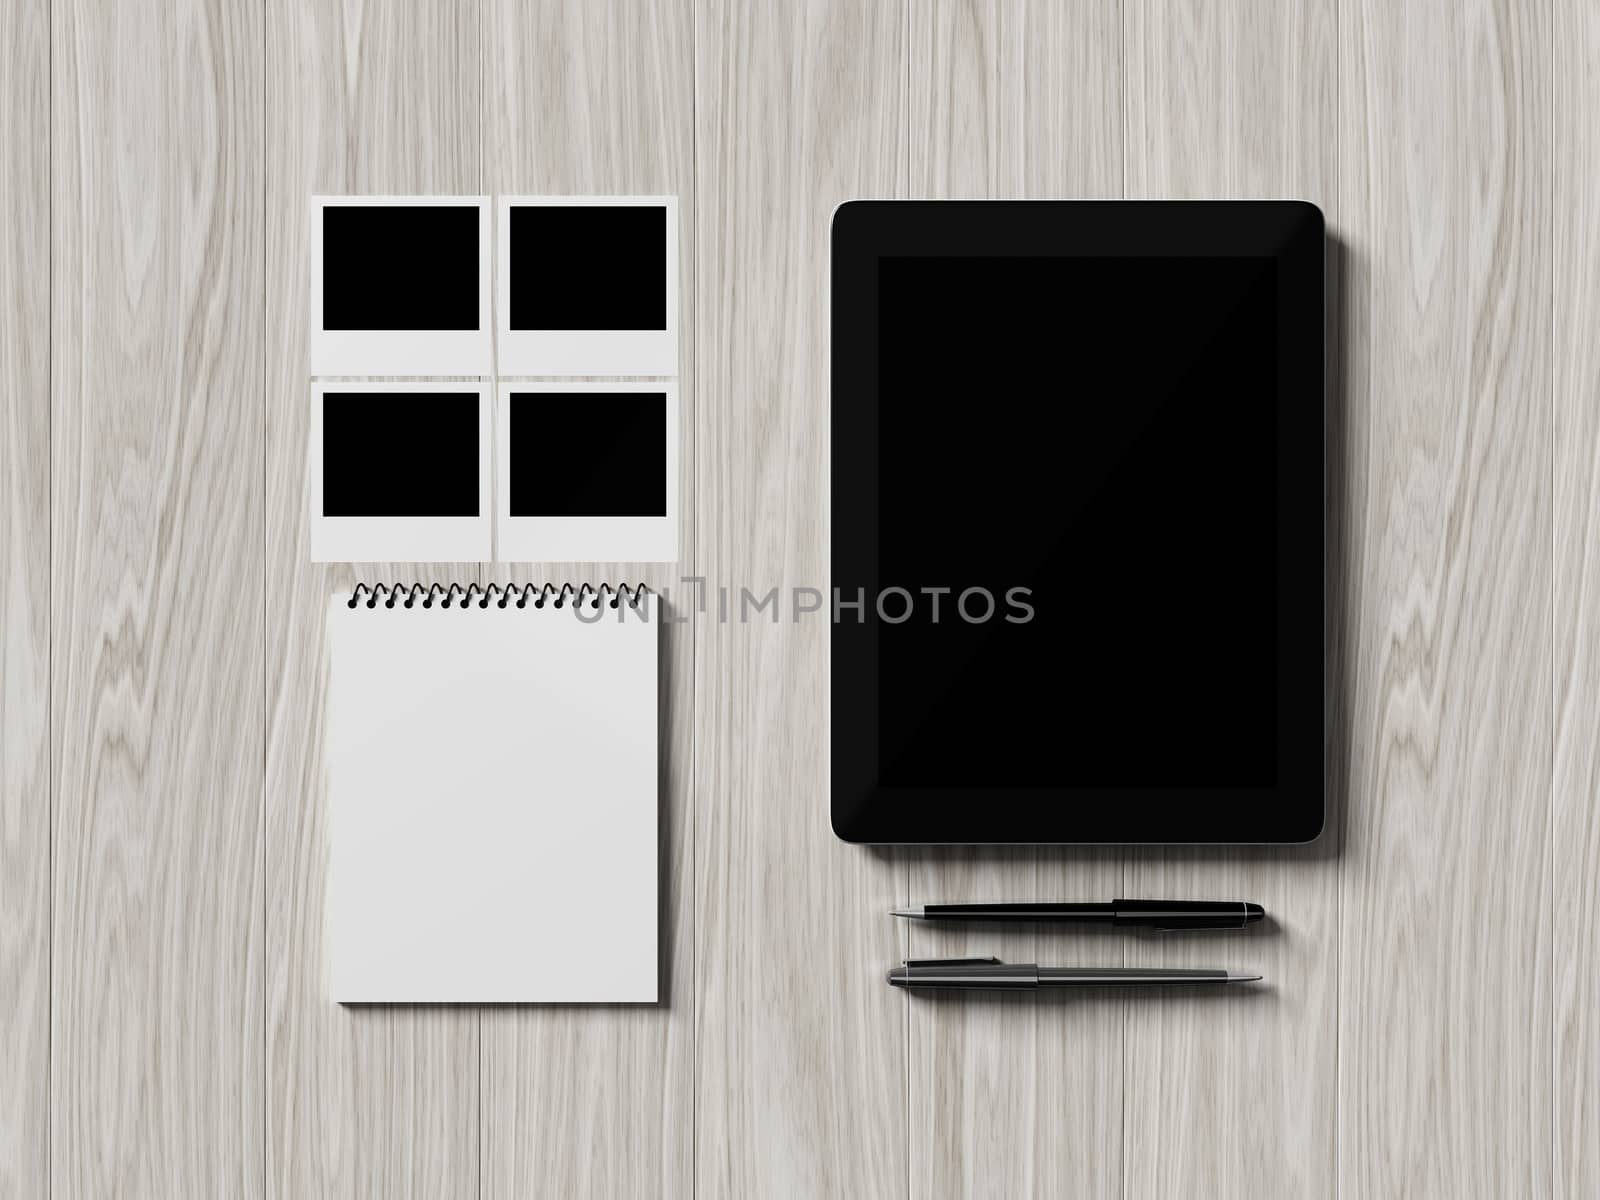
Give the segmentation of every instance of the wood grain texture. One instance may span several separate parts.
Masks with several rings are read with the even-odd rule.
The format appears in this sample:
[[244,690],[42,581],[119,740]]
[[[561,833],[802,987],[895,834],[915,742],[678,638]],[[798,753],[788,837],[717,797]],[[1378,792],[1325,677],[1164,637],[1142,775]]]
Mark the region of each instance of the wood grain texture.
[[232,0],[196,0],[148,11],[64,0],[52,5],[52,743],[54,787],[50,1194],[55,1197],[261,1195],[263,1066],[261,857],[262,659],[262,9]]
[[[904,193],[905,5],[815,1],[793,4],[699,0],[696,7],[697,557],[713,593],[696,642],[695,687],[697,1085],[696,1194],[702,1197],[895,1196],[906,1188],[905,1000],[885,985],[883,974],[903,945],[888,912],[903,891],[903,875],[890,855],[839,843],[827,825],[826,621],[791,618],[786,589],[826,586],[826,288],[830,217],[841,200]],[[761,595],[774,586],[783,598],[781,620],[738,620],[739,588]],[[717,588],[730,588],[732,619],[717,620]]]
[[498,564],[496,579],[547,582],[644,582],[664,595],[681,621],[662,629],[661,716],[660,1004],[649,1006],[525,1006],[486,1009],[483,1027],[482,1149],[484,1196],[688,1197],[693,1191],[694,994],[691,859],[696,794],[691,779],[695,626],[688,620],[680,574],[694,574],[694,317],[693,14],[688,0],[639,5],[631,0],[501,0],[490,9],[486,187],[496,194],[671,194],[679,197],[679,561],[671,564]]
[[1553,712],[1551,938],[1554,979],[1553,1044],[1554,1190],[1568,1200],[1600,1194],[1600,967],[1588,949],[1600,943],[1600,741],[1600,352],[1594,333],[1600,325],[1600,127],[1600,10],[1585,0],[1559,0],[1553,6],[1552,262],[1553,266],[1553,509]]
[[1335,169],[1334,110],[1339,50],[1333,0],[1301,0],[1269,6],[1224,4],[1209,0],[1130,0],[1123,6],[1127,63],[1125,104],[1127,195],[1131,198],[1298,198],[1331,207]]
[[474,565],[365,564],[355,568],[310,563],[308,510],[310,195],[318,193],[480,193],[483,189],[483,26],[478,8],[439,6],[423,0],[334,6],[295,0],[268,6],[266,36],[267,443],[265,450],[267,715],[266,719],[267,1171],[272,1196],[475,1197],[479,1194],[479,1010],[468,1007],[341,1007],[328,998],[324,936],[328,800],[324,738],[327,674],[324,622],[328,596],[359,581],[481,582],[483,571]]
[[[1600,890],[1600,525],[1600,122],[1600,18],[1587,0],[969,0],[666,0],[435,5],[423,0],[182,0],[165,8],[81,0],[15,0],[0,23],[0,810],[0,1196],[944,1196],[971,1195],[1587,1197],[1600,1192]],[[1330,423],[1330,838],[1306,851],[877,851],[839,844],[827,828],[826,622],[790,619],[788,588],[827,585],[827,241],[833,205],[854,196],[1304,196],[1323,204],[1333,238]],[[310,564],[307,511],[309,195],[315,192],[666,192],[680,195],[682,562],[494,567],[498,579],[707,579],[710,609],[666,633],[662,687],[662,1005],[636,1008],[340,1008],[325,998],[325,599],[356,579],[483,580],[487,566]],[[1039,959],[1260,967],[1270,986],[1254,995],[930,1002],[891,992],[881,974],[900,955],[984,950]],[[905,899],[1245,893],[1267,905],[1277,927],[1239,937],[1133,938],[898,929],[885,910]],[[785,611],[739,623],[739,592],[777,586]]]
[[[1123,1151],[1126,1196],[1332,1196],[1334,1187],[1337,948],[1337,853],[1341,804],[1330,794],[1331,829],[1314,846],[1279,850],[1176,849],[1131,851],[1124,882],[1126,895],[1163,897],[1246,897],[1264,905],[1273,920],[1245,934],[1133,938],[1126,945],[1130,966],[1221,966],[1262,972],[1264,985],[1241,994],[1131,998],[1126,1006]],[[1127,184],[1129,197],[1288,197],[1309,199],[1323,207],[1335,235],[1336,35],[1333,0],[1303,0],[1266,6],[1136,0],[1125,7],[1127,68]],[[1338,661],[1328,665],[1337,688],[1342,676]],[[1329,571],[1336,583],[1343,567],[1335,561]]]
[[1348,0],[1340,5],[1339,223],[1350,240],[1346,298],[1350,423],[1364,428],[1349,819],[1340,871],[1338,1177],[1341,1196],[1546,1196],[1552,1188],[1550,843],[1551,705],[1550,16],[1548,3]]
[[[1117,997],[909,996],[910,1196],[1112,1195],[1122,1188],[1122,1003]],[[1120,16],[1116,3],[939,3],[913,3],[909,39],[910,192],[931,197],[1120,197],[1122,182],[1121,94],[1123,85]],[[900,852],[908,862],[910,902],[1046,896],[1107,900],[1120,891],[1121,857],[1115,850],[945,849]],[[1012,961],[1121,965],[1124,953],[1119,939],[1061,931],[960,930],[910,923],[906,928],[910,954],[924,958],[993,953]]]
[[1123,130],[1120,118],[1124,86],[1119,3],[1106,0],[1064,6],[1043,0],[935,0],[911,6],[909,38],[910,194],[935,198],[1114,198],[1122,195]]
[[0,20],[0,211],[7,215],[0,231],[0,571],[5,575],[0,591],[0,1196],[40,1195],[48,1189],[50,967],[49,740],[50,644],[49,139],[49,12],[45,2],[10,4]]

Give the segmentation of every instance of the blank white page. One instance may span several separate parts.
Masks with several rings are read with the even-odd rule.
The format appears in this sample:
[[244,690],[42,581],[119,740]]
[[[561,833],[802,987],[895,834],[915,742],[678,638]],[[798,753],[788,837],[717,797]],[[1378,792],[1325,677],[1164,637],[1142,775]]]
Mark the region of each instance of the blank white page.
[[585,624],[571,608],[497,607],[347,606],[348,596],[336,596],[330,606],[329,756],[331,820],[329,904],[332,995],[338,1002],[655,1002],[658,997],[657,936],[658,793],[657,718],[658,625],[653,595],[639,607],[584,611]]

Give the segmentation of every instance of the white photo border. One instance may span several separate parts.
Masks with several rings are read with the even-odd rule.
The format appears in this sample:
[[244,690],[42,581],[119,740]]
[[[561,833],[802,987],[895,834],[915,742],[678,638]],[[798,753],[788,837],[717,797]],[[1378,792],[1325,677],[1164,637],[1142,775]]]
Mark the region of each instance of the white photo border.
[[[514,376],[648,376],[675,377],[679,375],[679,228],[678,197],[674,195],[522,195],[497,198],[496,292],[497,296],[497,354],[500,374]],[[666,326],[664,330],[511,330],[510,325],[510,214],[513,207],[663,207],[666,211]]]
[[[679,400],[676,380],[663,379],[651,381],[501,381],[498,386],[496,429],[497,479],[496,522],[497,562],[577,563],[582,562],[635,563],[676,561],[678,557],[679,489]],[[510,455],[509,406],[512,393],[587,393],[601,396],[623,393],[663,393],[666,401],[666,512],[664,516],[516,517],[510,513]],[[552,447],[552,454],[581,452],[581,448]]]
[[[492,551],[491,386],[485,381],[373,382],[316,381],[311,388],[312,409],[308,453],[311,554],[312,562],[488,562]],[[478,407],[478,515],[474,517],[330,517],[323,515],[324,448],[323,399],[326,393],[475,393]],[[390,486],[405,487],[407,480],[397,477]]]
[[[311,196],[311,372],[312,376],[367,375],[490,375],[492,371],[491,316],[492,234],[490,196],[478,195],[317,195]],[[472,207],[479,208],[478,299],[479,327],[475,330],[324,330],[323,325],[324,266],[323,213],[327,207]]]

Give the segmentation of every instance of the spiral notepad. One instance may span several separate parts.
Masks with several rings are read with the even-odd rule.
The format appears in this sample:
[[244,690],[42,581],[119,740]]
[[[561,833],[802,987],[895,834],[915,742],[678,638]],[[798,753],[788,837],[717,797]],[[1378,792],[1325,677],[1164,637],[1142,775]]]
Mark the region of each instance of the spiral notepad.
[[329,602],[330,971],[333,998],[342,1002],[648,1002],[657,1000],[658,627],[656,598],[642,589],[519,587],[362,587]]

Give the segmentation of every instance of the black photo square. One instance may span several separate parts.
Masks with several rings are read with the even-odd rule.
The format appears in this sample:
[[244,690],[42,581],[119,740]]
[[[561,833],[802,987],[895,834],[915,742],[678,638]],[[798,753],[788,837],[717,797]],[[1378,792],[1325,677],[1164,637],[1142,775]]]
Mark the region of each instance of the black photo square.
[[322,209],[322,328],[326,331],[478,331],[480,327],[480,210],[475,204],[399,205],[327,204]]
[[508,212],[509,320],[511,330],[603,330],[664,331],[667,327],[668,260],[668,209],[661,205],[513,205]]
[[480,493],[480,397],[477,391],[326,391],[322,398],[322,516],[333,517],[478,517]]
[[619,517],[666,516],[667,510],[668,405],[665,392],[637,391],[537,392],[511,392],[508,406],[507,455],[510,516],[515,517]]

